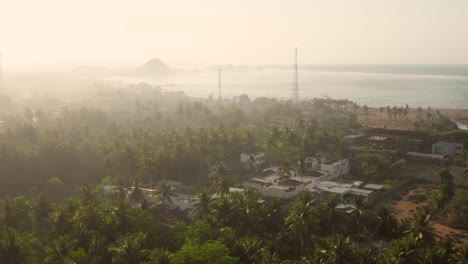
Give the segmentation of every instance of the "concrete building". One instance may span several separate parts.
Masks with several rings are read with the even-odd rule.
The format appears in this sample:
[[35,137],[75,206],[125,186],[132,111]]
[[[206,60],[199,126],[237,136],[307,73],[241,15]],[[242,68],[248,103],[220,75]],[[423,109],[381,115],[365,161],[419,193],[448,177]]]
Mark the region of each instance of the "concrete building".
[[266,159],[265,154],[260,152],[261,153],[252,153],[254,154],[246,153],[241,153],[240,160],[247,168],[251,168],[252,165],[253,167],[253,168],[257,170],[263,167],[266,161]]
[[375,192],[375,191],[362,188],[357,188],[363,184],[357,181],[352,183],[342,183],[331,181],[323,181],[318,183],[317,190],[329,194],[336,195],[341,202],[352,203],[355,196],[359,196],[364,197],[367,201]]
[[428,148],[429,144],[427,143],[428,137],[428,133],[424,132],[416,131],[399,130],[380,128],[371,128],[366,130],[367,138],[367,143],[372,143],[382,145],[386,149],[420,152],[429,151]]
[[455,156],[457,147],[454,144],[440,141],[433,144],[432,145],[432,154],[437,154],[451,157]]
[[341,176],[349,173],[350,169],[349,161],[348,159],[338,160],[333,160],[327,161],[323,158],[306,157],[305,163],[306,169],[311,176],[319,177],[321,181],[327,181],[335,179]]
[[264,196],[280,198],[287,199],[291,198],[297,195],[306,190],[313,191],[317,184],[319,180],[315,177],[305,176],[293,176],[287,179],[282,179],[282,177],[277,174],[277,168],[269,168],[264,170],[264,171],[268,172],[262,177],[258,177],[245,181],[242,185],[246,187],[250,187],[258,190],[260,194]]
[[358,134],[354,135],[348,135],[344,136],[344,139],[348,146],[359,146],[365,143],[367,138],[367,136],[365,135]]
[[407,152],[404,157],[410,161],[416,162],[433,164],[441,166],[447,165],[450,160],[449,157],[444,155],[438,154],[425,153],[415,152]]

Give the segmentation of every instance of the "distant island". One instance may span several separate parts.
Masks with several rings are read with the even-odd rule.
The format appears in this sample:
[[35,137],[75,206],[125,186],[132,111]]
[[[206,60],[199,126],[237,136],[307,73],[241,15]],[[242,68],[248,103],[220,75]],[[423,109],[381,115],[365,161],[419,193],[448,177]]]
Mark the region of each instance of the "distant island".
[[175,72],[160,59],[158,58],[152,58],[141,66],[132,71],[131,74],[134,75],[149,77],[163,77],[167,76],[175,74],[173,73]]

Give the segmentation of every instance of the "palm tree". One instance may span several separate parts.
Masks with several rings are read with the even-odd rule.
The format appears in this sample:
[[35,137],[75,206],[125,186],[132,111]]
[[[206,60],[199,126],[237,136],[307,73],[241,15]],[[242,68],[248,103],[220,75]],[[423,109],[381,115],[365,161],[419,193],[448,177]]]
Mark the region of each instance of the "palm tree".
[[303,251],[304,247],[308,245],[310,241],[310,232],[312,228],[314,221],[312,214],[312,210],[310,202],[306,203],[296,202],[290,212],[288,217],[286,218],[285,223],[288,230],[290,236],[296,241],[296,245],[298,249],[299,256],[302,256]]
[[42,222],[48,220],[51,212],[53,211],[50,203],[46,197],[45,195],[41,195],[34,209],[33,210],[35,217],[35,222]]
[[222,194],[221,196],[217,197],[212,207],[213,207],[212,212],[214,216],[217,221],[216,222],[222,227],[228,226],[231,223],[235,221],[232,216],[233,216],[234,209],[234,205],[232,201],[228,195]]
[[161,264],[169,264],[173,263],[172,260],[172,253],[166,249],[156,248],[150,252],[148,257],[149,261],[148,262],[144,262],[144,264],[152,264],[156,263]]
[[261,257],[261,252],[265,249],[263,245],[263,240],[260,240],[255,237],[243,237],[235,241],[234,247],[234,251],[236,256],[239,256],[241,263],[249,264],[254,263],[259,263],[255,261]]
[[51,245],[48,245],[45,249],[47,255],[45,258],[45,263],[64,264],[70,262],[70,254],[73,249],[76,245],[76,240],[72,238],[68,235],[59,236],[59,237],[52,241]]
[[341,235],[337,235],[335,238],[327,239],[325,242],[325,246],[319,249],[316,255],[317,257],[316,262],[319,263],[352,264],[357,262],[359,257],[356,251],[356,244],[351,241],[349,237],[344,239]]
[[86,184],[84,184],[79,188],[78,192],[80,196],[80,199],[83,204],[87,204],[96,203],[98,200],[96,191],[91,188],[90,185]]
[[384,238],[388,240],[394,238],[398,231],[398,224],[397,220],[390,212],[385,204],[382,204],[378,210],[377,213],[377,218],[376,233],[378,237]]
[[430,221],[431,215],[422,210],[418,210],[413,214],[414,220],[412,223],[411,229],[409,230],[415,237],[420,238],[423,244],[427,246],[432,245],[436,236],[436,235],[432,226],[433,222]]
[[337,201],[335,197],[332,197],[325,201],[326,218],[327,220],[326,222],[328,223],[331,233],[331,234],[334,238],[335,234],[335,227],[337,220],[338,215],[336,211]]
[[391,246],[385,248],[385,252],[384,257],[385,263],[392,264],[396,263],[399,264],[409,264],[422,263],[423,257],[423,252],[421,249],[421,240],[413,235],[409,235],[404,237],[400,239],[394,240]]
[[210,214],[210,208],[213,201],[209,192],[207,188],[203,188],[200,192],[198,192],[192,201],[192,205],[194,206],[193,214],[194,212],[194,218],[200,219],[204,219],[206,215]]
[[134,202],[137,203],[141,202],[144,198],[145,200],[145,196],[143,192],[140,188],[140,184],[139,179],[138,177],[135,177],[134,182],[134,186],[132,191],[129,196],[129,200]]
[[7,198],[2,201],[1,214],[2,218],[0,219],[2,223],[2,227],[8,227],[12,228],[16,227],[16,223],[18,220],[15,216],[15,207],[13,201],[9,198]]
[[278,168],[278,173],[283,179],[291,177],[292,173],[291,174],[292,166],[291,161],[287,159],[284,159],[281,163],[279,167]]
[[356,232],[358,232],[360,231],[362,227],[361,227],[364,223],[361,221],[366,219],[368,214],[367,207],[365,201],[362,196],[355,196],[354,199],[354,204],[355,208],[356,208],[354,212],[356,219],[356,226],[357,224]]
[[138,234],[121,238],[114,244],[110,245],[108,250],[112,255],[112,263],[123,264],[138,264],[142,263],[145,259],[143,255],[143,244],[146,236],[142,233],[138,233]]
[[2,264],[20,264],[25,263],[25,264],[33,262],[31,258],[32,258],[32,250],[28,242],[31,239],[20,235],[13,229],[8,228],[2,231],[0,235],[0,259]]
[[175,192],[175,188],[172,187],[172,185],[164,181],[160,181],[160,182],[156,187],[156,200],[163,205],[168,205],[172,204],[172,198],[178,197],[177,196]]
[[221,194],[225,194],[229,192],[229,185],[228,178],[229,178],[231,174],[229,166],[222,162],[221,162],[219,163],[218,163],[213,167],[211,172],[209,176],[212,180],[212,187],[217,193]]

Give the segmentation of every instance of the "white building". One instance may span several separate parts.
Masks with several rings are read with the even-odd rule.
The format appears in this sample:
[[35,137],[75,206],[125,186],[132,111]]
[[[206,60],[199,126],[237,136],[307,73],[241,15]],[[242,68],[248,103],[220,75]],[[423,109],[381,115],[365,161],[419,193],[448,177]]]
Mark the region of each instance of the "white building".
[[318,174],[320,180],[325,181],[333,180],[341,176],[349,173],[350,169],[349,160],[345,159],[333,161],[327,161],[323,158],[317,158],[309,157],[305,159],[306,169],[311,173]]
[[241,163],[244,163],[246,167],[254,166],[252,167],[256,169],[257,169],[261,168],[266,161],[265,154],[260,152],[261,153],[248,154],[250,153],[241,153],[240,159]]
[[293,197],[297,195],[306,190],[313,191],[318,182],[318,178],[307,176],[294,176],[284,180],[277,174],[277,168],[269,168],[264,170],[270,173],[270,174],[263,177],[259,177],[255,178],[245,181],[242,185],[246,187],[250,187],[258,190],[261,195],[271,197],[283,198],[288,199]]
[[[318,183],[317,188],[320,191],[332,194],[337,195],[340,200],[344,202],[353,200],[353,196],[361,196],[367,200],[374,192],[374,190],[365,189],[361,188],[357,188],[363,183],[361,182],[354,182],[350,184],[348,183],[342,183],[331,181],[322,181]],[[371,187],[375,187],[372,184]]]

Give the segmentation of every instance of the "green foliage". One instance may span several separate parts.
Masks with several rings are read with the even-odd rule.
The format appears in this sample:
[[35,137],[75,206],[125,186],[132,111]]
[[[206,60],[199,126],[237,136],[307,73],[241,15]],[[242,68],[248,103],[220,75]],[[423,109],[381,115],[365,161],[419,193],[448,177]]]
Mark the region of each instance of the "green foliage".
[[25,235],[19,234],[15,229],[7,228],[0,231],[0,262],[7,264],[23,264],[35,263],[35,259],[33,253],[33,248],[34,238]]
[[195,264],[208,264],[227,263],[225,264],[233,263],[237,263],[236,258],[229,256],[229,251],[227,247],[219,242],[216,241],[212,242],[208,242],[201,244],[191,244],[183,246],[178,252],[173,255],[173,262],[171,263],[178,264],[192,263]]
[[[352,215],[336,211],[337,200],[332,198],[315,201],[309,193],[303,193],[295,202],[262,198],[257,191],[248,188],[242,193],[229,193],[228,189],[239,172],[234,162],[245,149],[261,149],[285,161],[281,169],[286,178],[293,172],[305,173],[304,158],[320,153],[330,159],[346,157],[347,148],[342,135],[358,128],[356,114],[358,106],[349,100],[316,99],[297,103],[265,98],[250,100],[242,95],[239,103],[232,101],[226,104],[189,98],[173,94],[161,95],[161,91],[143,86],[134,88],[140,93],[137,97],[131,90],[103,90],[89,103],[107,111],[87,108],[69,110],[65,108],[52,113],[38,109],[27,109],[18,114],[3,117],[5,132],[0,132],[0,194],[7,197],[20,193],[29,197],[4,198],[0,202],[0,263],[103,263],[293,263],[299,261],[306,263],[394,263],[421,260],[436,262],[450,259],[462,262],[468,250],[435,242],[428,216],[418,212],[410,227],[400,224],[386,207],[374,212],[361,201],[355,200],[357,210]],[[188,185],[212,185],[210,189],[201,189],[193,199],[194,219],[180,222],[164,217],[161,207],[171,206],[175,191],[163,179],[179,180]],[[367,146],[359,153],[364,177],[377,177],[388,167],[390,157],[375,146]],[[449,204],[447,212],[451,215],[458,213],[455,223],[463,224],[465,195],[457,194]],[[385,257],[379,258],[374,248],[368,248],[356,243],[365,240],[384,239],[392,242],[392,246],[385,250]],[[271,119],[280,115],[298,116],[293,125],[270,126]],[[161,205],[154,206],[144,198],[143,188],[152,187],[158,181],[156,198]],[[444,174],[443,192],[448,202],[452,194],[449,176]],[[99,183],[118,186],[104,196],[102,187],[93,188]]]
[[459,189],[454,197],[450,202],[447,207],[446,212],[448,216],[448,223],[452,226],[458,228],[467,229],[468,225],[468,190]]
[[439,210],[445,207],[455,194],[455,183],[453,182],[454,176],[452,175],[448,169],[444,168],[439,173],[439,177],[440,177],[437,191],[431,194],[431,201],[435,209]]
[[360,148],[359,152],[357,156],[358,163],[358,167],[353,169],[357,170],[358,175],[362,175],[365,179],[376,178],[382,176],[383,172],[386,171],[391,163],[391,158],[388,154],[383,151],[382,147],[374,144],[367,144]]
[[157,201],[163,205],[168,205],[172,204],[172,198],[174,198],[178,195],[175,194],[175,189],[168,183],[164,181],[161,181],[156,187],[156,201]]

